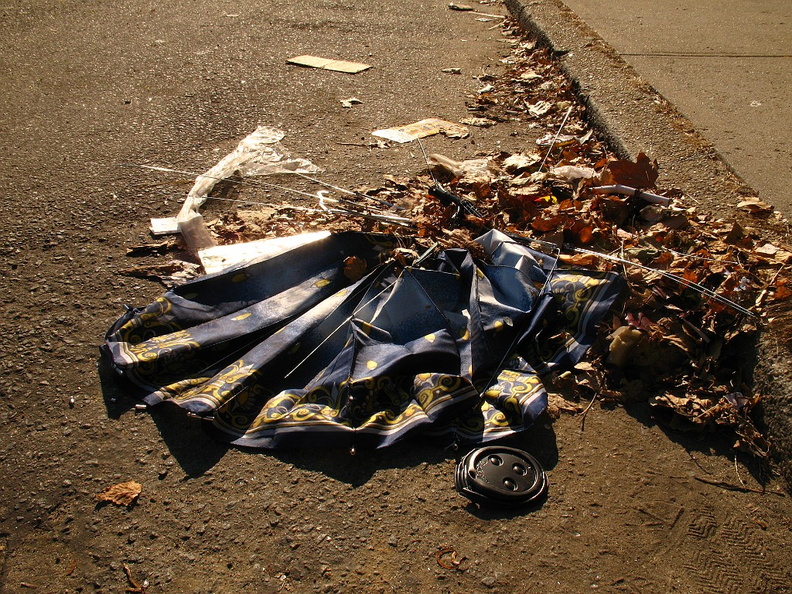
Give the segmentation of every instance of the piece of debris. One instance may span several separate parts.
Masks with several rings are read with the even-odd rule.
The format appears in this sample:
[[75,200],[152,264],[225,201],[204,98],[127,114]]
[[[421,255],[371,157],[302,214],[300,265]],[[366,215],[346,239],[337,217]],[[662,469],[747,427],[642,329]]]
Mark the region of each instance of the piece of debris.
[[543,78],[541,77],[543,76],[531,69],[529,69],[519,74],[519,79],[525,81],[530,81]]
[[449,74],[460,74],[462,73],[462,69],[457,67],[452,67],[448,68],[442,68],[441,72]]
[[373,66],[367,64],[348,61],[331,59],[308,55],[302,55],[287,60],[287,63],[307,67],[356,74],[372,67]]
[[[518,243],[502,232],[491,230],[474,239],[461,228],[440,233],[437,238],[453,246],[469,244],[468,250],[441,251],[416,237],[353,232],[337,233],[268,258],[185,283],[146,307],[124,315],[104,343],[115,369],[134,383],[149,386],[148,405],[171,401],[209,417],[218,437],[225,436],[246,447],[286,447],[295,440],[320,446],[328,440],[355,442],[350,427],[365,427],[369,445],[383,447],[424,430],[439,434],[452,431],[460,443],[480,443],[483,436],[507,435],[528,428],[546,405],[546,394],[536,369],[550,373],[565,361],[577,362],[591,344],[592,331],[625,287],[618,273],[579,270],[555,277],[555,260]],[[542,291],[557,291],[571,298],[552,302],[559,310],[547,319],[553,329],[561,322],[569,337],[552,344],[532,361],[503,359],[517,340],[533,346],[534,335],[522,338],[526,328],[545,328],[529,321],[547,310],[534,308]],[[435,191],[425,204],[443,217],[463,207],[467,221],[477,220],[469,199]],[[349,396],[331,387],[362,374],[369,379],[351,382],[353,397],[376,398],[365,411],[339,405],[338,399]],[[480,301],[481,313],[493,322],[485,325],[466,314],[481,285],[494,283],[500,298]],[[487,355],[470,361],[461,355],[457,341],[488,341]],[[308,385],[328,396],[318,405],[302,399],[285,403]],[[376,399],[380,378],[415,388],[394,391],[388,399]],[[483,398],[473,382],[487,381],[493,395]],[[416,220],[417,231],[433,223],[428,217]],[[417,414],[417,407],[432,407],[432,418]],[[588,287],[582,299],[574,300],[570,292]],[[431,367],[438,357],[445,363],[442,374]],[[447,292],[463,295],[450,304],[445,300]],[[298,435],[287,429],[295,423],[305,427]],[[424,254],[411,263],[407,253]],[[229,350],[244,364],[228,360]],[[212,391],[222,383],[222,394]],[[285,406],[289,412],[275,414]]]
[[574,135],[562,134],[557,135],[551,132],[536,140],[537,146],[544,147],[548,147],[552,146],[559,147],[563,147],[571,145],[577,141],[577,139]]
[[122,566],[126,576],[129,582],[130,586],[125,589],[125,591],[130,593],[145,594],[149,586],[149,582],[147,578],[141,583],[139,583],[133,578],[131,570],[125,562]]
[[211,274],[222,271],[241,264],[245,264],[254,260],[262,260],[286,251],[329,236],[329,231],[320,231],[316,232],[300,234],[291,236],[218,246],[200,250],[198,256],[206,273]]
[[534,104],[527,105],[527,110],[530,115],[535,118],[538,118],[550,112],[555,106],[550,102],[541,100]]
[[532,168],[539,165],[542,159],[541,155],[534,152],[529,154],[517,153],[513,154],[504,159],[502,163],[503,170],[513,174],[518,174],[531,169]]
[[640,330],[627,326],[622,326],[609,336],[611,340],[609,350],[608,362],[618,367],[623,367],[627,362],[632,353],[643,339],[644,335]]
[[422,138],[441,133],[450,138],[463,138],[469,135],[468,127],[452,122],[436,118],[429,118],[407,125],[393,128],[377,130],[371,133],[375,136],[399,143],[411,142],[418,138]]
[[774,208],[772,205],[757,198],[753,197],[742,201],[737,204],[737,208],[743,209],[753,215],[767,214],[772,212]]
[[529,506],[542,499],[547,494],[548,482],[546,473],[537,459],[524,450],[497,445],[477,448],[470,451],[458,462],[455,471],[455,487],[460,494],[477,504],[501,508]]
[[138,498],[142,490],[142,485],[134,481],[128,481],[111,486],[104,489],[93,498],[98,502],[109,502],[121,506],[131,506]]
[[180,283],[200,275],[200,265],[182,260],[173,260],[169,263],[163,264],[153,264],[131,267],[120,270],[121,274],[138,278],[157,281],[166,286],[173,286]]
[[650,203],[668,206],[671,202],[670,198],[647,192],[628,186],[621,184],[614,184],[616,185],[599,186],[591,189],[595,194],[618,194],[628,196],[632,196],[640,198]]
[[129,257],[138,257],[163,255],[168,252],[178,248],[178,241],[166,240],[159,242],[130,246],[127,250],[126,255]]
[[460,120],[460,123],[463,124],[476,127],[484,127],[484,128],[493,126],[497,124],[496,121],[488,118],[478,117],[472,117]]
[[346,99],[341,100],[342,107],[347,108],[351,108],[355,105],[364,103],[362,101],[355,97],[351,97]]
[[460,11],[473,11],[474,7],[468,5],[453,3],[449,3],[447,7],[451,10]]
[[[198,216],[200,207],[204,204],[213,188],[221,181],[237,173],[243,176],[282,173],[315,173],[321,170],[308,160],[300,158],[291,158],[288,152],[278,143],[286,134],[279,129],[267,126],[260,126],[240,142],[235,149],[205,173],[198,175],[177,217],[161,219],[151,219],[151,231],[153,235],[171,234],[181,232],[181,225]],[[201,238],[200,227],[203,221],[193,221],[189,231],[197,238],[197,243],[205,243],[205,238]],[[148,169],[166,172],[182,173],[186,172],[163,167],[149,166],[141,166]]]
[[567,181],[571,183],[576,183],[582,180],[592,180],[598,178],[598,173],[592,167],[584,167],[568,165],[551,168],[548,172],[550,176]]
[[490,164],[488,159],[473,159],[461,161],[457,161],[440,154],[429,154],[427,163],[433,170],[440,174],[449,175],[454,178],[460,178],[465,177],[467,182],[487,182],[491,180],[493,176],[493,172],[490,168]]
[[438,549],[435,556],[437,564],[441,567],[448,570],[453,570],[464,571],[460,564],[468,558],[459,555],[454,547],[446,545],[442,545]]

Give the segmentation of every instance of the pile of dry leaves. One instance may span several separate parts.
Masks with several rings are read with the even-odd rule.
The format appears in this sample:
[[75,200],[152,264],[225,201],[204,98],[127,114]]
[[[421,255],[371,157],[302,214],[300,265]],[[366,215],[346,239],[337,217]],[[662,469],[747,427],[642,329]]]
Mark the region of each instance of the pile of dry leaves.
[[[739,437],[738,446],[764,458],[769,446],[754,426],[749,413],[761,398],[751,387],[751,362],[765,305],[785,299],[792,293],[785,267],[792,258],[789,250],[758,239],[737,223],[721,220],[684,206],[684,197],[677,192],[654,189],[658,166],[641,154],[635,163],[607,157],[597,140],[569,139],[546,171],[539,169],[545,150],[525,155],[498,155],[487,159],[488,173],[453,175],[447,167],[437,167],[445,176],[445,187],[473,207],[476,214],[459,215],[458,205],[445,206],[429,193],[433,180],[427,177],[408,181],[402,193],[415,205],[411,210],[419,236],[431,237],[446,245],[468,246],[474,236],[491,227],[558,246],[561,261],[565,266],[618,271],[628,280],[629,293],[609,322],[600,327],[600,338],[589,361],[554,379],[552,409],[580,412],[584,403],[594,398],[607,401],[649,400],[675,429],[701,429],[724,425],[732,428]],[[597,187],[618,185],[637,187],[674,199],[668,207],[647,202],[642,198],[598,193]]]
[[[352,228],[410,234],[445,246],[469,247],[474,238],[490,227],[556,247],[563,266],[619,271],[628,281],[629,293],[602,328],[589,360],[551,380],[551,415],[563,411],[580,412],[595,399],[604,402],[648,401],[672,427],[682,429],[731,428],[737,436],[737,447],[765,458],[770,447],[752,422],[751,411],[762,398],[752,388],[751,365],[760,326],[768,322],[767,307],[792,295],[788,265],[792,259],[792,248],[765,241],[748,227],[690,208],[680,190],[657,188],[658,164],[642,153],[635,162],[614,158],[588,127],[571,90],[547,52],[514,35],[514,48],[506,74],[481,81],[483,88],[469,98],[467,126],[487,126],[515,119],[547,132],[531,150],[516,154],[499,153],[459,162],[438,154],[429,156],[429,173],[407,180],[387,176],[383,187],[358,190],[361,194],[401,206],[398,215],[411,220],[411,228],[322,213],[279,208],[254,219],[230,215],[210,225],[221,243],[248,240],[318,229],[339,230]],[[769,206],[753,199],[739,205],[755,216],[768,216]]]

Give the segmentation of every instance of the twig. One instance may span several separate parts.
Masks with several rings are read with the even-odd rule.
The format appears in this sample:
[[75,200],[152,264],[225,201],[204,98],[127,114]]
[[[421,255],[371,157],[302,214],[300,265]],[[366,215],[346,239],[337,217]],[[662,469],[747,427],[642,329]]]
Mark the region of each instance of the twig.
[[343,146],[357,146],[367,148],[372,148],[378,146],[376,143],[350,142],[336,142],[335,144]]
[[504,19],[507,17],[503,15],[501,15],[493,14],[474,11],[468,11],[471,12],[469,13],[474,15],[488,17]]
[[737,456],[735,453],[734,458],[734,464],[735,472],[740,483],[744,488],[748,488],[746,484],[741,477],[739,472],[738,465]]
[[581,432],[584,430],[585,422],[587,414],[597,399],[599,394],[595,393],[592,399],[586,408],[582,413],[581,424]]
[[708,474],[712,474],[711,472],[706,469],[701,465],[696,457],[688,450],[686,450],[686,451],[695,464],[703,471]]
[[123,569],[126,575],[131,586],[125,589],[126,592],[142,594],[146,594],[145,593],[148,587],[148,583],[146,579],[142,584],[138,584],[134,579],[131,572],[130,568],[124,562]]
[[762,306],[768,294],[770,289],[774,284],[782,270],[784,269],[784,265],[780,265],[778,269],[773,277],[766,285],[756,300],[755,305],[758,308]]
[[552,151],[558,138],[562,131],[573,109],[574,105],[570,105],[545,155],[538,169],[538,172],[541,172],[547,159]]
[[647,192],[625,185],[617,184],[613,185],[602,186],[591,188],[595,194],[617,194],[641,198],[647,202],[655,204],[660,204],[667,207],[671,202],[670,198]]
[[570,245],[565,245],[564,247],[577,253],[594,255],[604,259],[620,263],[656,273],[668,279],[676,282],[735,310],[738,312],[754,318],[759,318],[757,314],[697,283],[688,280],[678,275],[662,270],[643,265],[626,259],[607,254]]
[[719,487],[727,490],[741,492],[749,492],[763,494],[774,494],[782,497],[786,497],[786,495],[783,491],[777,490],[758,489],[749,487],[744,487],[721,481],[708,479],[694,475],[693,478],[701,482]]

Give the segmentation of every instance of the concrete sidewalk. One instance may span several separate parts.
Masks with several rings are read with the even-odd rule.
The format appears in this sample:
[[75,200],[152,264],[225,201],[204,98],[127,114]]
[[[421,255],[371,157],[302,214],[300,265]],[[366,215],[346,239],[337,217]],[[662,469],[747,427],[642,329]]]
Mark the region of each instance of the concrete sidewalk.
[[702,0],[692,3],[687,0],[620,0],[606,4],[597,0],[561,0],[591,28],[646,81],[691,121],[695,129],[711,142],[730,167],[766,201],[771,203],[787,217],[792,216],[792,192],[788,181],[792,174],[792,150],[788,141],[792,133],[792,103],[787,99],[792,83],[792,3],[787,0]]

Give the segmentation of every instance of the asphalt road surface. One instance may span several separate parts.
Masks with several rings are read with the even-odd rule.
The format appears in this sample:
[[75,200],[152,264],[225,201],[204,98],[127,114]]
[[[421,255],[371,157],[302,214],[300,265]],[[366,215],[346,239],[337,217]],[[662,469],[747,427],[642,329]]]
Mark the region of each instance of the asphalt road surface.
[[[7,592],[194,592],[591,591],[767,591],[770,584],[789,589],[789,509],[785,497],[730,491],[693,479],[698,475],[736,482],[728,443],[666,435],[641,409],[592,410],[584,433],[576,416],[543,422],[517,444],[536,454],[551,472],[550,500],[534,513],[488,512],[469,507],[453,488],[454,453],[421,444],[368,453],[312,451],[254,455],[210,441],[192,422],[167,410],[138,416],[97,369],[97,345],[126,304],[148,304],[162,292],[160,284],[119,274],[130,262],[125,249],[149,240],[149,217],[174,215],[193,179],[139,169],[140,163],[203,172],[261,123],[282,128],[287,149],[324,167],[326,179],[341,186],[381,184],[383,175],[412,175],[423,170],[422,155],[412,147],[370,148],[370,131],[434,116],[456,121],[468,115],[464,102],[510,52],[496,20],[448,9],[447,2],[322,0],[121,2],[13,0],[0,7],[0,219],[3,231],[0,246],[0,431],[0,590]],[[458,158],[527,147],[548,131],[500,124],[459,141],[438,137],[426,140],[427,149]],[[286,59],[305,54],[369,63],[373,68],[354,75],[291,66]],[[105,487],[134,480],[144,487],[135,506],[97,505],[94,496]],[[477,5],[482,13],[503,12],[499,5]],[[340,102],[351,96],[362,103],[345,109]],[[755,479],[742,465],[745,481]]]

